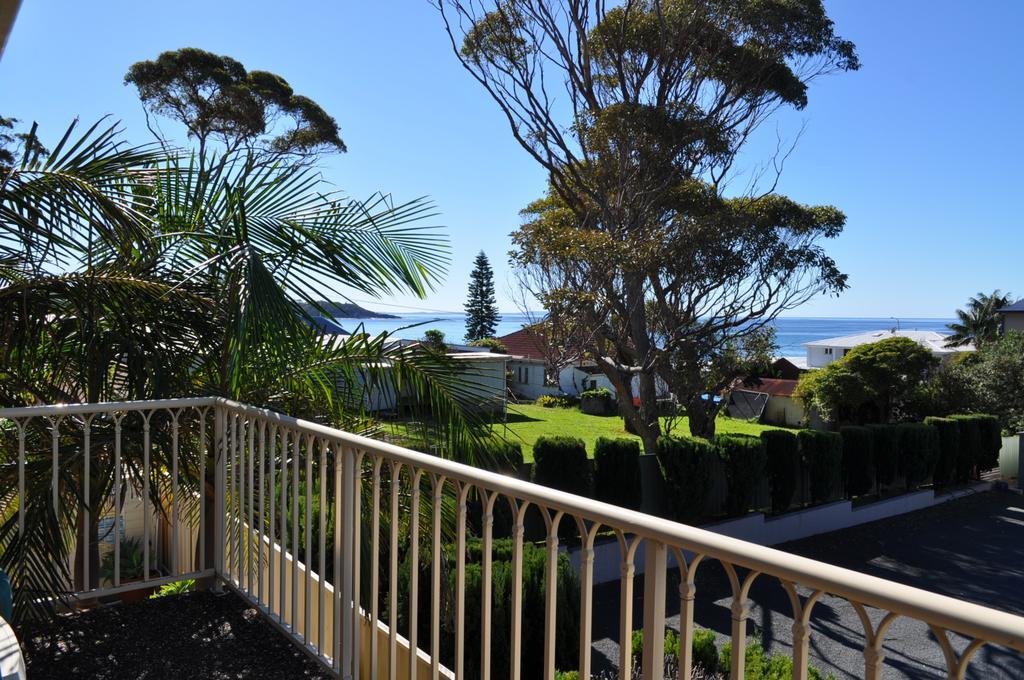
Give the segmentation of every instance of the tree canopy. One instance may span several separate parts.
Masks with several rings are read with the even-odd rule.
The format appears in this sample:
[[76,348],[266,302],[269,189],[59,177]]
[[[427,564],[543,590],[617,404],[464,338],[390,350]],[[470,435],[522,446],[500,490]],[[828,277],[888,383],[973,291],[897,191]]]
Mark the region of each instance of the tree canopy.
[[947,347],[958,347],[973,343],[980,346],[998,337],[1002,320],[997,310],[1012,303],[1013,299],[1010,293],[1004,294],[996,288],[990,295],[981,292],[969,299],[966,309],[958,309],[956,313],[959,320],[947,326],[954,333],[947,341]]
[[130,67],[123,81],[136,87],[147,112],[172,118],[185,126],[189,137],[196,139],[202,157],[210,141],[219,140],[228,153],[246,145],[276,154],[289,154],[302,157],[328,150],[346,152],[336,121],[313,100],[296,93],[283,77],[266,71],[249,71],[236,59],[195,48],[183,48],[162,53],[154,60],[140,61]]
[[807,407],[815,409],[824,420],[835,423],[852,422],[858,423],[891,422],[901,419],[911,408],[921,389],[938,365],[938,361],[927,348],[906,337],[893,337],[876,342],[857,346],[849,350],[846,355],[823,368],[808,372],[801,376],[797,391]]

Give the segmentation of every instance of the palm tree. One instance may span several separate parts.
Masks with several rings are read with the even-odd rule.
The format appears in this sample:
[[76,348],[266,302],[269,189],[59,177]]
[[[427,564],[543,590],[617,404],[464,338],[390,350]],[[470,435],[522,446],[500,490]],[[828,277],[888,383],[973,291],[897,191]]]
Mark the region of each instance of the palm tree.
[[[436,229],[421,224],[434,213],[423,198],[397,206],[381,194],[360,202],[322,191],[322,179],[311,169],[254,163],[244,156],[220,160],[211,172],[200,172],[190,157],[169,157],[158,147],[129,147],[120,142],[117,125],[95,125],[79,135],[73,123],[48,157],[27,152],[17,165],[0,170],[0,406],[217,394],[358,430],[365,418],[359,385],[384,381],[419,398],[449,438],[449,450],[476,433],[467,408],[477,396],[465,387],[445,357],[359,334],[344,342],[331,342],[308,324],[303,305],[339,297],[349,288],[371,296],[399,292],[425,295],[444,272],[448,245]],[[0,567],[14,576],[18,618],[50,615],[52,598],[60,598],[75,575],[67,572],[68,555],[77,542],[97,564],[97,522],[116,475],[108,457],[91,456],[89,526],[82,527],[83,441],[78,423],[65,424],[60,460],[58,508],[51,505],[50,430],[37,419],[27,430],[26,498],[26,532],[18,532],[16,455],[7,436],[0,482]],[[127,447],[121,463],[126,485],[141,491],[145,480],[139,449]],[[153,446],[150,498],[158,507],[170,447]],[[192,490],[213,480],[199,478],[197,460],[182,460],[181,483]],[[111,446],[111,423],[93,423],[90,452]],[[157,427],[153,438],[167,437],[167,430]]]
[[968,301],[966,310],[958,309],[956,313],[960,321],[947,326],[954,333],[947,340],[946,347],[957,347],[972,343],[979,346],[997,337],[1000,329],[1000,320],[997,310],[1010,304],[1013,298],[1010,293],[1004,294],[997,288],[990,294],[979,293]]

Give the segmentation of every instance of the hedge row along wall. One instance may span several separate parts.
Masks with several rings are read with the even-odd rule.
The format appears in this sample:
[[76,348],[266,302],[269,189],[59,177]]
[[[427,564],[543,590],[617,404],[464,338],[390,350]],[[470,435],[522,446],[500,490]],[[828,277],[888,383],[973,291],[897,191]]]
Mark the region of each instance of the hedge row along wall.
[[[714,442],[682,437],[661,437],[656,455],[663,483],[663,513],[669,517],[688,524],[723,516],[739,516],[755,509],[781,513],[793,507],[861,496],[887,488],[913,490],[930,481],[938,488],[967,481],[979,471],[997,466],[1001,440],[998,421],[994,416],[971,414],[941,418],[929,417],[922,423],[842,427],[839,432],[768,430],[758,437],[720,434]],[[591,465],[582,440],[566,437],[540,437],[534,447],[533,480],[538,483],[632,509],[641,508],[642,487],[639,443],[634,439],[598,439]]]

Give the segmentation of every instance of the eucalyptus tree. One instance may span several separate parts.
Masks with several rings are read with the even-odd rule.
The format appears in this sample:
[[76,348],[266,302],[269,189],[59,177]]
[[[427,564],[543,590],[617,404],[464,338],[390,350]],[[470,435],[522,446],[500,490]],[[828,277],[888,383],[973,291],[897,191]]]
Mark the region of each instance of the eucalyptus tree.
[[[759,126],[779,107],[804,108],[810,81],[823,74],[859,68],[853,44],[838,36],[820,1],[646,0],[619,3],[512,0],[493,3],[437,0],[455,55],[502,111],[516,140],[548,172],[549,192],[527,209],[525,226],[516,234],[513,257],[549,313],[582,320],[584,347],[616,386],[620,409],[652,453],[659,433],[655,377],[664,376],[687,406],[695,434],[713,434],[700,373],[727,344],[759,329],[775,315],[817,293],[842,291],[846,280],[816,242],[839,234],[845,217],[832,207],[809,207],[773,194],[774,187],[728,195],[738,154]],[[632,404],[633,383],[639,396],[639,408]]]

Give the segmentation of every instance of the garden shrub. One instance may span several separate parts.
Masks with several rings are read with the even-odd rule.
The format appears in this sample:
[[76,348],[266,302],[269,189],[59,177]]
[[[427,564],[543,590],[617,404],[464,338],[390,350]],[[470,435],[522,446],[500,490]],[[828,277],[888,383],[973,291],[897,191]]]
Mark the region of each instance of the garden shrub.
[[939,442],[939,456],[933,472],[933,482],[938,487],[945,487],[952,483],[956,478],[957,457],[960,451],[960,427],[959,422],[951,418],[931,417],[924,418],[924,423],[933,427],[937,431]]
[[759,437],[739,435],[719,435],[715,441],[718,453],[725,464],[727,487],[726,510],[730,516],[739,516],[745,514],[752,509],[758,484],[764,476],[766,463],[765,447]]
[[842,465],[842,437],[837,433],[812,430],[802,430],[797,434],[803,463],[808,471],[811,502],[816,503],[824,502],[836,496],[841,483]]
[[608,388],[602,387],[600,388],[595,388],[583,391],[579,394],[580,399],[590,398],[612,400],[612,393]]
[[899,433],[899,472],[904,476],[907,490],[911,490],[923,483],[932,474],[940,455],[939,435],[936,429],[930,425],[922,423],[902,423],[896,426]]
[[[745,665],[744,680],[793,680],[793,662],[791,656],[780,654],[769,656],[761,643],[753,640],[748,645],[745,651]],[[719,662],[723,677],[727,679],[731,678],[731,642],[727,642],[723,645],[720,655]],[[830,674],[826,675],[816,668],[808,665],[808,680],[834,680],[834,676]]]
[[535,405],[547,408],[571,408],[577,405],[577,400],[572,397],[564,395],[542,395],[534,401]]
[[608,415],[614,413],[614,399],[610,390],[606,388],[597,388],[584,391],[580,395],[580,410],[584,413],[592,415]]
[[632,509],[639,509],[641,503],[640,446],[638,440],[622,438],[613,439],[602,437],[597,440],[594,450],[594,496],[597,500]]
[[[713,676],[718,670],[719,659],[715,635],[713,631],[701,628],[695,628],[691,647],[694,666],[703,670],[705,676]],[[673,629],[666,629],[665,634],[664,655],[678,660],[680,651],[680,639]],[[632,631],[631,642],[631,657],[636,661],[643,653],[643,629]]]
[[664,480],[669,512],[671,517],[681,522],[692,523],[703,517],[712,480],[714,447],[705,440],[699,439],[662,436],[658,441],[657,454]]
[[794,433],[784,430],[767,430],[761,433],[761,438],[765,448],[768,474],[770,482],[772,511],[778,513],[786,511],[792,504],[800,473],[800,457],[798,440]]
[[535,441],[534,448],[533,482],[549,487],[584,496],[590,496],[591,486],[590,464],[587,458],[585,444],[581,439],[565,436],[542,436]]
[[898,448],[898,435],[895,425],[885,424],[871,424],[866,427],[871,431],[873,438],[872,444],[874,468],[877,483],[880,487],[892,484],[897,474]]
[[960,447],[955,466],[955,478],[958,483],[965,483],[970,479],[975,467],[976,462],[980,457],[980,452],[982,444],[981,439],[982,435],[979,422],[971,415],[951,415],[950,419],[955,420],[959,426]]
[[871,491],[874,480],[873,448],[874,438],[871,430],[865,427],[855,426],[840,427],[840,434],[842,438],[842,460],[843,478],[847,497],[860,496]]
[[[491,678],[503,680],[508,679],[510,652],[509,647],[512,593],[511,540],[495,541],[492,550],[492,621]],[[557,569],[556,668],[574,668],[578,663],[580,586],[578,577],[566,554],[559,554]],[[529,543],[523,544],[522,628],[523,650],[544,649],[544,620],[545,574],[547,555],[545,548]],[[467,543],[465,622],[466,640],[482,639],[480,624],[482,577],[480,541]],[[543,677],[543,654],[523,654],[522,677]],[[479,644],[469,644],[466,648],[466,677],[481,677]],[[455,628],[453,617],[449,615],[442,624],[442,634],[445,638],[444,649],[453,649]],[[449,575],[448,592],[455,592],[455,570]]]

